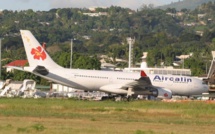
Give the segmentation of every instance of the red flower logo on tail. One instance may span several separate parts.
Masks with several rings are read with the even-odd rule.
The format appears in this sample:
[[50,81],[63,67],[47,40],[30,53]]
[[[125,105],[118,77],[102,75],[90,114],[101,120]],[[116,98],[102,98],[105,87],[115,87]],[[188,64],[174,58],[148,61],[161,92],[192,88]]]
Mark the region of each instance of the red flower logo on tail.
[[40,58],[43,60],[47,59],[46,58],[46,54],[44,50],[43,50],[41,46],[39,46],[35,49],[36,48],[32,48],[31,53],[33,56],[34,54],[34,59],[40,60]]

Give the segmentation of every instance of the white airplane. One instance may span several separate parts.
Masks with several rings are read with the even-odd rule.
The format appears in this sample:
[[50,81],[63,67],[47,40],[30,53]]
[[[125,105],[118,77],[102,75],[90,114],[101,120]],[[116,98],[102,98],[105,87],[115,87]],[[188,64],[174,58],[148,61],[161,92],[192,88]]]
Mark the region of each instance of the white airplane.
[[29,67],[17,68],[19,67],[11,67],[13,68],[29,72],[42,77],[48,80],[68,86],[73,88],[80,89],[88,91],[101,91],[110,93],[130,96],[133,95],[151,95],[163,99],[170,99],[174,95],[184,95],[188,96],[193,95],[199,95],[203,93],[208,91],[208,86],[201,80],[197,78],[184,76],[166,75],[150,75],[147,77],[143,70],[140,76],[140,73],[119,72],[109,71],[90,70],[76,69],[72,69],[64,68],[60,66],[53,61],[48,54],[32,34],[29,30],[20,30],[21,34],[27,56],[29,64]]

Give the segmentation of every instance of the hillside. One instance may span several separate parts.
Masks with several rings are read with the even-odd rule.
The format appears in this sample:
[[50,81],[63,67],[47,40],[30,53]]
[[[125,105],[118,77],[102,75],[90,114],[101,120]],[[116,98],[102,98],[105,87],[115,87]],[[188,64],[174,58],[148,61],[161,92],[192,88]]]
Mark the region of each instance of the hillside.
[[211,2],[209,1],[215,2],[215,0],[185,0],[181,1],[179,0],[179,2],[172,2],[171,4],[158,7],[158,8],[162,9],[166,10],[164,9],[170,8],[174,8],[179,11],[184,8],[186,8],[192,10],[193,10],[199,6],[204,3],[206,3]]
[[[47,42],[47,49],[55,61],[59,64],[65,67],[69,67],[70,47],[71,39],[74,39],[73,52],[96,57],[93,60],[101,55],[108,55],[109,57],[113,57],[113,61],[107,61],[111,62],[119,67],[124,67],[128,65],[121,63],[117,63],[116,58],[127,60],[128,56],[128,47],[126,38],[131,37],[135,38],[135,42],[133,51],[134,57],[133,63],[135,64],[141,61],[142,53],[147,51],[149,53],[147,61],[150,67],[156,66],[160,66],[160,62],[163,61],[165,66],[170,66],[176,60],[176,56],[193,53],[194,57],[185,61],[184,67],[192,69],[192,75],[199,75],[205,73],[206,65],[209,65],[209,61],[205,59],[211,59],[211,50],[215,50],[215,15],[215,3],[207,3],[194,10],[184,10],[181,12],[177,12],[173,9],[163,10],[160,9],[144,8],[136,12],[131,10],[132,9],[111,6],[113,7],[103,9],[98,7],[94,12],[87,9],[70,8],[52,9],[49,11],[39,11],[35,12],[31,9],[24,11],[16,11],[16,12],[5,10],[0,13],[0,37],[3,37],[2,44],[2,58],[13,60],[24,59],[26,58],[19,32],[20,29],[27,29],[31,31],[40,42]],[[88,62],[87,58],[80,58],[77,62],[77,68],[81,68],[79,63]],[[74,55],[74,61],[79,57]],[[86,64],[85,67],[89,68]]]

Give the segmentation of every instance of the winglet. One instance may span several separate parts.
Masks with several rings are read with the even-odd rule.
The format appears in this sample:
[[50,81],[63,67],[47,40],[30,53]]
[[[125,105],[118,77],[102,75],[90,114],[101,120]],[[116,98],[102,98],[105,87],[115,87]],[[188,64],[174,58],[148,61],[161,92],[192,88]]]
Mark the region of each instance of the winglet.
[[141,73],[141,77],[146,77],[147,76],[145,72],[142,70]]

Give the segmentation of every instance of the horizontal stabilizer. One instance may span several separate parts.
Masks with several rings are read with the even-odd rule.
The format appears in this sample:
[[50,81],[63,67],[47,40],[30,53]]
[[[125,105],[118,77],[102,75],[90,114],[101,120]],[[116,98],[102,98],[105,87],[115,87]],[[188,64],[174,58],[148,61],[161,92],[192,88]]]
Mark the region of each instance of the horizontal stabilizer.
[[7,68],[9,68],[19,70],[24,71],[23,67],[11,66],[7,66]]
[[34,73],[38,73],[42,75],[48,75],[49,72],[48,69],[47,69],[43,66],[37,66],[33,71]]

